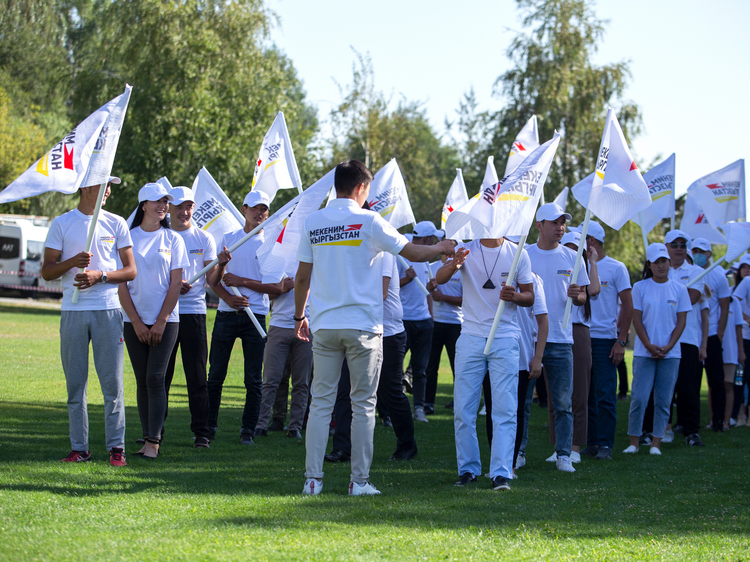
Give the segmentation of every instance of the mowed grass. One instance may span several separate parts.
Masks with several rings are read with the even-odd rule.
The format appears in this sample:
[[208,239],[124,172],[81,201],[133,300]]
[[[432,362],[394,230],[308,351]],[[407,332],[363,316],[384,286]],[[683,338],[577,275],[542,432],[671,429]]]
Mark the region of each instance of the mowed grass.
[[[750,560],[750,455],[750,428],[737,428],[726,434],[703,433],[706,449],[689,449],[680,438],[663,448],[663,457],[619,454],[628,444],[626,433],[628,401],[618,402],[619,421],[613,463],[585,458],[575,474],[562,474],[544,460],[553,450],[545,426],[547,412],[533,405],[526,467],[519,470],[511,493],[493,492],[486,477],[470,489],[455,488],[456,465],[451,412],[443,407],[450,399],[452,385],[447,360],[441,370],[438,404],[429,424],[417,424],[419,455],[413,462],[395,464],[386,461],[396,446],[392,431],[378,425],[375,432],[375,457],[370,478],[383,493],[382,497],[348,498],[349,465],[327,465],[323,495],[313,498],[303,498],[304,446],[274,432],[250,448],[238,444],[243,393],[240,345],[236,347],[224,393],[219,432],[209,450],[192,449],[186,391],[180,364],[175,377],[161,458],[150,462],[129,454],[127,468],[110,468],[104,445],[102,400],[92,363],[89,390],[90,438],[93,462],[73,465],[59,462],[69,451],[65,382],[59,359],[59,311],[0,304],[0,560],[121,560],[537,560],[541,559]],[[127,453],[137,450],[134,440],[140,435],[133,372],[126,358]],[[478,428],[485,472],[490,458],[482,416]],[[708,421],[704,387],[703,418]],[[209,334],[214,316],[209,312]]]

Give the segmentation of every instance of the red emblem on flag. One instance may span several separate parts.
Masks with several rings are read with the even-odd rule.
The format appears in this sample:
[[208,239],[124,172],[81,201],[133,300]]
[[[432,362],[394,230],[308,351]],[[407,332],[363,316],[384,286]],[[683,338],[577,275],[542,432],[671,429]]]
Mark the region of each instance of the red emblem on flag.
[[637,166],[633,160],[632,162],[629,171],[638,170]]
[[73,153],[74,149],[72,147],[69,153],[66,145],[64,145],[64,159],[63,166],[65,169],[74,170],[73,161]]

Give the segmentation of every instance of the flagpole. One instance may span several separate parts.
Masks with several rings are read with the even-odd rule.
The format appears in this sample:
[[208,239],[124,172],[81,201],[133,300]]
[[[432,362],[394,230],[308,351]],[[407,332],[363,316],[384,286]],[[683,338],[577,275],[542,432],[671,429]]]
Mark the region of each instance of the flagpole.
[[[264,339],[267,335],[257,319],[254,314],[249,307],[243,309],[246,313],[259,333]],[[228,288],[237,296],[240,297],[244,296],[240,292],[237,287],[233,286]]]
[[712,270],[718,266],[725,261],[725,255],[719,259],[707,268],[702,271],[699,275],[692,279],[687,283],[687,287],[689,288],[699,281],[704,277]]
[[[648,247],[647,234],[643,227],[643,217],[642,212],[639,212],[638,215],[644,246],[644,250],[647,250]],[[672,229],[674,229],[674,224],[672,224]]]
[[[107,183],[102,183],[100,187],[93,215],[89,229],[84,249],[84,252],[89,253],[90,251],[102,204],[103,198],[106,191]],[[79,287],[75,287],[72,299],[73,304],[78,304],[80,289]],[[85,272],[86,268],[79,268],[79,273]]]
[[[484,350],[484,355],[489,355],[491,348],[493,342],[505,307],[506,301],[500,300]],[[512,283],[516,272],[517,268],[528,234],[521,236],[518,244],[510,270],[508,274],[507,283]]]
[[[581,239],[579,244],[571,280],[571,284],[576,284],[581,264],[583,251],[590,220],[591,211],[587,208],[584,221],[581,230]],[[572,309],[572,298],[568,296],[562,325],[565,330],[569,325],[570,316]]]

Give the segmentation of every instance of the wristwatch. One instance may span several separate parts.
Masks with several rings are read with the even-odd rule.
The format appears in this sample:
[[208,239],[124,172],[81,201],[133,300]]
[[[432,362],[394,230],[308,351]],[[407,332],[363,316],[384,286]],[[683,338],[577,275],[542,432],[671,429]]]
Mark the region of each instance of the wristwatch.
[[100,281],[102,283],[106,284],[108,280],[107,272],[106,271],[102,271],[102,275]]
[[618,342],[622,347],[626,347],[627,345],[627,340],[617,340],[617,344]]

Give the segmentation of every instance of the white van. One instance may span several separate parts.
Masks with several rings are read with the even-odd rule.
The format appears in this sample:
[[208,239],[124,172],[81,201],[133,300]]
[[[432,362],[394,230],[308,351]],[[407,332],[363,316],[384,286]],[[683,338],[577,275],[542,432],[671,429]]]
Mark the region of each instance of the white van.
[[45,243],[49,228],[49,219],[45,217],[14,215],[0,215],[0,288],[21,290],[24,297],[35,296],[42,294],[49,294],[61,296],[62,292],[61,280],[45,281],[40,275]]

